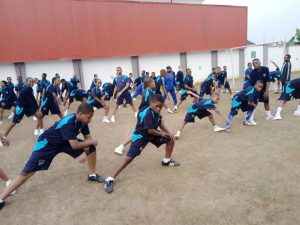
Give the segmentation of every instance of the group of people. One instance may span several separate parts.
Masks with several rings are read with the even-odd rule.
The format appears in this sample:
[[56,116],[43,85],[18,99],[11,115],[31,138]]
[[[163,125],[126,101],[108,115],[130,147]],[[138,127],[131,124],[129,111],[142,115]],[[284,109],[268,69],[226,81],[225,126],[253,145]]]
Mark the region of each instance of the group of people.
[[[134,80],[132,74],[124,75],[121,67],[116,67],[116,75],[111,83],[106,83],[102,85],[102,81],[95,74],[90,89],[86,91],[78,87],[79,81],[75,75],[69,82],[59,78],[58,74],[53,78],[51,83],[46,80],[46,74],[42,74],[42,80],[27,78],[24,85],[20,77],[14,91],[11,79],[0,83],[2,88],[1,115],[4,109],[15,107],[12,123],[0,137],[2,144],[6,146],[10,144],[7,138],[9,132],[15,124],[20,122],[24,115],[37,117],[37,128],[34,133],[38,138],[28,161],[19,175],[11,182],[1,169],[0,176],[6,182],[7,187],[0,196],[0,208],[4,207],[6,198],[10,195],[37,171],[48,169],[56,155],[60,153],[65,153],[78,160],[82,163],[87,161],[88,167],[88,181],[104,184],[104,188],[107,193],[113,192],[115,178],[141,153],[149,142],[158,147],[165,144],[165,155],[161,162],[162,166],[171,167],[180,166],[180,162],[171,158],[175,143],[174,139],[179,139],[185,126],[189,123],[194,123],[197,116],[200,120],[207,116],[215,132],[231,132],[233,117],[237,115],[239,110],[246,112],[244,126],[255,126],[254,113],[258,103],[263,101],[267,120],[281,120],[281,111],[286,102],[300,98],[300,78],[290,80],[291,65],[290,60],[291,56],[287,54],[284,58],[284,64],[282,68],[273,80],[267,67],[261,66],[260,59],[253,59],[246,70],[244,84],[242,90],[234,95],[227,78],[227,66],[213,68],[211,74],[202,82],[199,93],[194,85],[192,71],[189,67],[184,72],[180,66],[176,75],[171,66],[161,69],[158,76],[154,73],[148,74],[143,70],[141,76]],[[137,119],[136,125],[131,137],[127,138],[123,143],[114,150],[115,154],[123,155],[125,146],[130,144],[127,154],[107,177],[96,173],[96,152],[97,140],[92,137],[88,126],[94,114],[95,109],[105,108],[103,122],[115,122],[118,109],[125,104],[130,105]],[[190,97],[191,101],[181,127],[175,135],[169,130],[160,112],[165,108],[170,113],[178,112],[181,103]],[[270,82],[277,82],[278,78],[281,82],[283,87],[280,99],[280,104],[273,118],[269,104],[269,92]],[[221,92],[228,93],[232,99],[231,110],[227,116],[217,109]],[[43,129],[43,118],[50,111],[61,119],[45,131]],[[224,128],[217,126],[211,109],[224,118]],[[75,113],[68,115],[70,105],[75,99],[81,103]],[[117,100],[110,121],[108,117],[109,109],[109,102],[112,97]],[[141,94],[141,102],[137,110],[132,100]],[[166,100],[171,97],[173,101],[174,109],[170,109]],[[33,97],[33,83],[37,83],[37,97]],[[300,103],[294,115],[300,116]],[[177,102],[177,92],[181,93],[180,98]],[[83,140],[78,138],[79,133],[83,135]],[[62,106],[66,109],[63,114]]]

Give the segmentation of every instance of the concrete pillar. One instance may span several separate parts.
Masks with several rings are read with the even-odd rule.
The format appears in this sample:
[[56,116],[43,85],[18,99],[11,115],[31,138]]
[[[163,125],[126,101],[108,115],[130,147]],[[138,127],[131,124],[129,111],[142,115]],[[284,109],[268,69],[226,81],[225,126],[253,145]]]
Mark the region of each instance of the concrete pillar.
[[242,78],[244,77],[245,63],[245,49],[239,49],[239,77]]
[[264,66],[268,66],[268,60],[269,62],[268,57],[268,45],[263,45],[263,63],[262,61],[263,65]]
[[218,52],[216,51],[211,51],[211,59],[212,67],[217,67],[218,65]]
[[185,72],[187,68],[187,54],[185,53],[180,53],[180,64],[182,68],[183,73],[185,74]]
[[18,76],[22,76],[23,81],[25,82],[26,78],[26,70],[25,63],[21,62],[17,63],[14,63],[14,66],[16,73],[17,78]]
[[134,76],[135,80],[139,75],[140,74],[139,67],[139,60],[138,56],[132,56],[131,59],[132,68],[132,72]]
[[85,89],[85,85],[83,81],[84,77],[83,75],[82,66],[81,59],[75,59],[73,60],[72,61],[73,65],[74,73],[75,74],[79,77],[80,81],[80,86],[81,84],[82,89]]

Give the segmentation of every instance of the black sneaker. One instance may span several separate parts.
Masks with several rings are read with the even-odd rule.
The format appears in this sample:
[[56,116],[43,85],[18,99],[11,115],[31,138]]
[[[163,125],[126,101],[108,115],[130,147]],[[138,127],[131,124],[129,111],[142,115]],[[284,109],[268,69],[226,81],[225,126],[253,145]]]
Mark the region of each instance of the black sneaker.
[[162,161],[162,166],[166,166],[173,167],[180,166],[180,162],[176,161],[171,159],[170,161],[166,163]]
[[4,207],[5,205],[5,201],[4,201],[0,203],[0,209]]
[[105,181],[105,177],[101,176],[97,174],[95,175],[97,176],[88,176],[88,181],[96,182],[101,183],[103,183]]
[[108,180],[110,181],[105,181],[105,183],[104,188],[107,193],[112,193],[113,191],[113,187],[114,181],[112,180]]

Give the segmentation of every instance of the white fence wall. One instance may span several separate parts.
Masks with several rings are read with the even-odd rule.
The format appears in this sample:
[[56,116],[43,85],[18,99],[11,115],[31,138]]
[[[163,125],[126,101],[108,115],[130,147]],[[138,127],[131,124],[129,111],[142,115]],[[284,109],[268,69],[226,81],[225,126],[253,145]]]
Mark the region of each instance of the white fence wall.
[[263,64],[263,46],[252,46],[254,47],[249,47],[245,49],[245,61],[244,66],[246,69],[248,61],[249,62],[253,62],[252,61],[254,58],[251,57],[251,52],[256,52],[256,57],[254,57],[260,59],[260,60]]
[[268,59],[269,61],[267,66],[269,67],[270,71],[273,71],[277,68],[270,62],[271,60],[273,61],[281,68],[283,62],[283,58],[285,54],[284,49],[283,47],[269,47],[268,50]]
[[289,49],[289,54],[291,55],[292,71],[300,71],[300,46],[290,46]]
[[211,72],[212,65],[211,60],[211,52],[195,52],[193,53],[187,53],[187,67],[190,68],[191,68],[192,72],[195,82],[199,82],[204,80]]
[[16,78],[16,72],[14,66],[14,64],[0,64],[0,80],[6,80],[8,76],[12,77],[13,83],[16,83],[17,79]]
[[51,61],[35,62],[31,62],[25,63],[26,75],[27,77],[38,78],[40,79],[42,73],[46,73],[47,75],[47,79],[51,81],[52,77],[57,73],[59,74],[61,78],[64,78],[68,80],[72,77],[74,72],[73,65],[71,60],[68,60],[64,61]]
[[155,72],[158,76],[159,74],[161,69],[166,69],[166,66],[170,65],[174,71],[177,71],[180,64],[180,55],[179,53],[177,54],[172,54],[156,55],[140,56],[139,59],[139,67],[140,71],[143,70],[145,70],[151,73],[151,72]]
[[131,60],[130,56],[125,58],[116,58],[100,59],[96,59],[82,60],[82,64],[83,80],[85,87],[87,90],[89,88],[92,81],[93,77],[94,74],[98,74],[98,76],[102,81],[103,83],[108,82],[112,82],[113,79],[116,73],[116,67],[121,66],[123,71],[123,74],[128,75],[132,70]]
[[231,79],[232,79],[234,75],[235,78],[239,77],[239,50],[233,50],[232,52],[230,51],[218,51],[218,67],[219,65],[222,69],[224,67],[222,66],[227,66],[228,72],[228,78]]

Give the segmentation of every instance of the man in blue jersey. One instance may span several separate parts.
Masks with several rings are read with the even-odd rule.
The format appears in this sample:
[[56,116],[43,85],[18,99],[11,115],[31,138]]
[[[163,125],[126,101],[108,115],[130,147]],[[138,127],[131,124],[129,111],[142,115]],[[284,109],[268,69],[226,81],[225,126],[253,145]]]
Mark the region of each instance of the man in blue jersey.
[[[33,149],[31,156],[21,172],[3,192],[0,196],[0,208],[5,207],[5,199],[15,190],[23,184],[38,171],[48,170],[53,160],[58,154],[63,153],[77,159],[79,163],[83,163],[87,161],[88,168],[87,172],[88,172],[87,178],[88,182],[103,183],[105,178],[96,173],[96,147],[99,141],[92,139],[88,124],[90,123],[94,113],[92,106],[82,103],[78,108],[76,114],[72,114],[57,122],[52,126],[46,130],[43,134],[39,136],[38,140]],[[84,140],[77,139],[79,134],[83,134]]]
[[16,95],[19,96],[20,93],[25,86],[26,88],[26,85],[23,81],[22,76],[18,76],[17,79],[17,84],[15,86]]
[[250,75],[253,69],[252,64],[250,61],[247,65],[248,66],[246,70],[245,71],[245,75],[243,85],[243,89],[246,89],[249,85],[250,87]]
[[17,98],[14,91],[10,88],[7,86],[7,82],[3,80],[4,81],[0,81],[0,85],[2,92],[2,96],[0,102],[0,125],[4,124],[3,123],[2,121],[3,115],[3,111],[5,110],[9,110],[13,107],[15,107],[15,105]]
[[117,100],[115,109],[111,118],[111,122],[115,122],[115,116],[120,105],[121,105],[125,102],[130,105],[135,114],[136,117],[137,115],[137,111],[133,103],[131,96],[129,92],[130,81],[127,76],[123,75],[122,73],[122,69],[121,67],[117,67],[116,70],[117,73],[115,78],[114,79],[113,83],[114,85],[114,92],[113,96],[116,96]]

